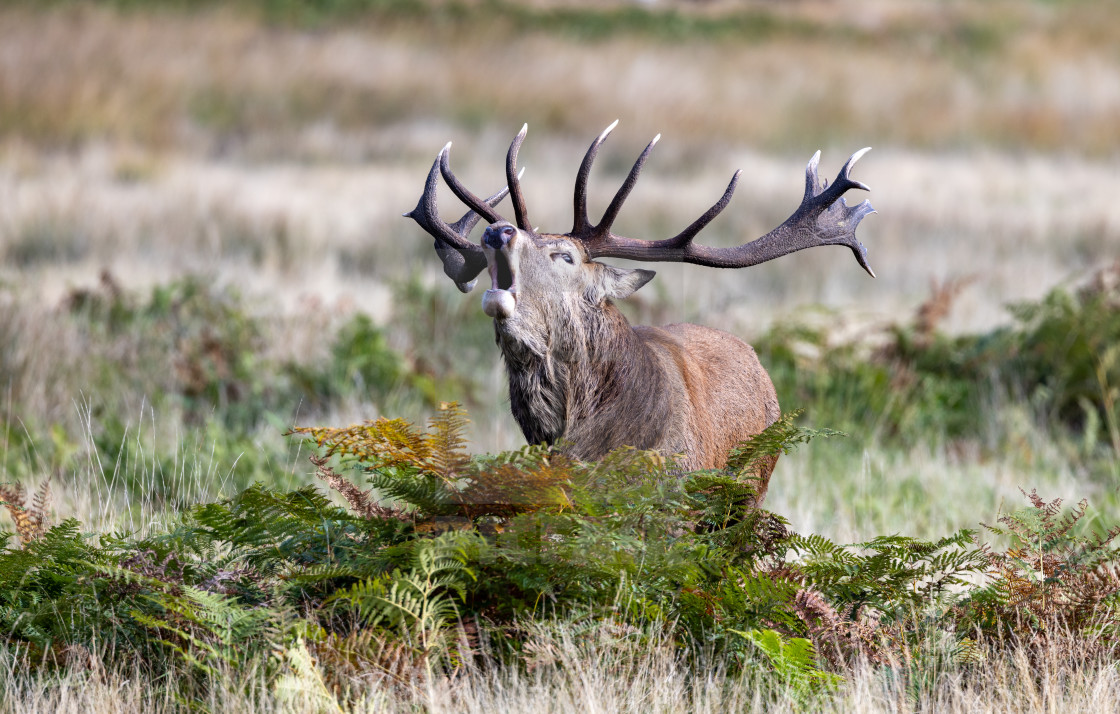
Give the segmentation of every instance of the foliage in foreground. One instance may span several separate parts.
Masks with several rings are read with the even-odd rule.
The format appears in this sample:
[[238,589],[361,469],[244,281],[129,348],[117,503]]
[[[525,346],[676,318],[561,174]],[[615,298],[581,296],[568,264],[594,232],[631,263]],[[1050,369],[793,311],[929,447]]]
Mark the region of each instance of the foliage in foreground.
[[466,415],[453,405],[441,409],[426,432],[400,420],[381,420],[343,429],[309,428],[295,430],[317,442],[317,474],[350,505],[343,509],[313,487],[284,493],[256,485],[227,500],[192,507],[174,527],[146,536],[86,533],[71,519],[0,553],[0,629],[28,663],[52,668],[101,651],[111,661],[143,660],[155,675],[174,672],[182,695],[205,691],[220,673],[251,667],[281,682],[292,652],[306,651],[340,692],[355,674],[368,673],[402,682],[470,662],[481,649],[507,662],[537,667],[550,656],[531,644],[532,625],[560,617],[577,627],[611,622],[622,639],[660,638],[688,656],[717,654],[734,668],[766,667],[798,697],[829,689],[857,662],[922,664],[922,643],[940,638],[965,666],[973,659],[975,633],[1051,645],[1059,632],[1071,657],[1111,650],[1115,643],[1120,589],[1112,540],[1120,529],[1089,537],[1077,529],[1085,504],[1063,517],[1059,500],[1047,503],[1032,493],[1030,507],[999,519],[1011,546],[1002,553],[976,546],[969,530],[928,542],[893,534],[844,547],[822,537],[793,534],[780,517],[752,506],[751,467],[759,455],[782,452],[815,435],[786,416],[739,451],[728,470],[681,473],[670,459],[626,448],[598,463],[577,462],[542,447],[471,458],[463,449]]

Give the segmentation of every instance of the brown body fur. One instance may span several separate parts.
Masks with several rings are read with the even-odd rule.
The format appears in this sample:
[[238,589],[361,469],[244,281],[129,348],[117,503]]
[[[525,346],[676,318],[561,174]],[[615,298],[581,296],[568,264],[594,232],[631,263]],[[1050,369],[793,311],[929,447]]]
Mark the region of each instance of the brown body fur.
[[[725,468],[729,450],[736,444],[762,431],[780,416],[774,385],[750,346],[727,332],[691,324],[675,324],[662,327],[632,326],[608,300],[592,309],[582,309],[563,322],[580,328],[572,333],[592,338],[579,341],[591,349],[571,349],[563,335],[554,333],[537,342],[546,349],[532,351],[518,338],[515,324],[496,322],[497,340],[508,365],[512,411],[530,443],[559,443],[570,455],[587,460],[598,459],[621,444],[679,456],[682,469]],[[763,498],[777,457],[770,460],[759,475],[759,501]]]

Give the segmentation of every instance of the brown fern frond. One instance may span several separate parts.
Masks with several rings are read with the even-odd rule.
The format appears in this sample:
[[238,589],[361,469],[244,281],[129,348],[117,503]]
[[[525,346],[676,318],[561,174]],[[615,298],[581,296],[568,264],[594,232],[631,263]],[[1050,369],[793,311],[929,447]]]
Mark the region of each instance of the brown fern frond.
[[754,536],[752,545],[756,552],[776,557],[780,560],[780,556],[777,546],[791,536],[790,526],[780,517],[770,512],[757,508],[752,514]]
[[[1018,489],[1029,499],[1033,507],[1037,509],[1045,509],[1047,504],[1037,493],[1037,489],[1032,489],[1029,495],[1023,488]],[[1057,503],[1060,507],[1061,499],[1059,498],[1050,503]]]
[[34,496],[29,511],[31,518],[36,524],[36,531],[33,536],[33,539],[40,537],[46,530],[49,523],[49,512],[51,497],[51,476],[49,476],[41,483]]
[[366,519],[382,518],[406,521],[411,519],[401,509],[382,506],[371,499],[369,491],[363,491],[353,483],[327,466],[329,458],[312,456],[310,460],[317,467],[315,475],[326,483],[343,497],[354,512]]
[[1120,526],[1117,526],[1101,534],[1095,538],[1095,544],[1098,548],[1102,548],[1108,545],[1118,536],[1120,536]]
[[1120,591],[1120,573],[1115,565],[1102,565],[1090,572],[1069,587],[1062,597],[1063,604],[1071,606],[1078,611],[1086,612],[1094,609],[1107,598]]
[[40,538],[47,528],[50,497],[50,476],[38,487],[29,507],[25,490],[21,484],[0,484],[0,500],[7,509],[14,523],[22,546]]
[[[365,435],[368,440],[367,449],[367,456],[379,455],[391,464],[420,464],[426,462],[431,456],[431,445],[429,437],[413,425],[402,419],[379,419]],[[373,453],[369,454],[368,449],[372,449]]]
[[429,468],[445,479],[452,479],[471,461],[466,449],[467,440],[465,436],[466,425],[470,423],[465,411],[458,403],[442,402],[438,412],[429,421],[429,456],[426,461]]
[[935,280],[930,280],[930,297],[918,307],[914,320],[914,330],[919,341],[930,341],[938,328],[951,311],[953,303],[960,293],[978,278],[975,275],[951,278],[939,283]]
[[[507,517],[544,507],[564,507],[571,504],[566,488],[574,472],[574,462],[564,457],[546,452],[524,452],[509,462],[482,467],[474,465],[467,450],[466,428],[469,423],[465,410],[456,403],[442,403],[425,433],[403,420],[380,419],[344,428],[296,427],[288,433],[309,436],[322,450],[322,456],[310,459],[317,465],[317,476],[342,495],[353,510],[365,517],[404,518],[404,513],[377,505],[370,495],[327,466],[329,458],[336,455],[357,460],[366,469],[406,466],[437,477],[451,485],[452,502],[459,517],[476,518],[483,516]],[[648,454],[630,459],[649,460]]]
[[797,592],[791,604],[795,613],[810,629],[825,630],[834,630],[840,626],[840,616],[818,591],[808,589],[802,589]]
[[575,463],[563,455],[554,455],[531,464],[504,463],[489,468],[471,476],[467,487],[455,493],[454,498],[464,516],[475,518],[484,515],[507,517],[544,508],[564,508],[572,505],[568,489],[575,470]]
[[1087,511],[1088,505],[1087,499],[1082,499],[1067,515],[1059,520],[1054,526],[1049,537],[1065,537],[1085,515]]
[[425,436],[405,420],[380,418],[375,421],[370,421],[341,428],[327,427],[294,427],[288,434],[300,434],[308,436],[321,448],[326,457],[337,455],[353,458],[370,467],[391,466],[422,463],[429,455]]
[[806,588],[798,591],[790,604],[794,614],[805,624],[818,655],[825,658],[832,667],[840,668],[851,665],[861,658],[874,662],[882,661],[878,618],[854,616],[851,606],[839,613],[818,591]]
[[24,534],[30,525],[30,517],[24,505],[25,491],[21,484],[0,484],[0,500],[6,508],[11,516],[20,537],[21,543],[25,543]]
[[366,468],[408,466],[435,474],[446,480],[454,480],[470,459],[465,447],[467,442],[464,434],[469,421],[464,410],[456,403],[443,403],[435,416],[430,420],[429,431],[425,433],[405,420],[381,418],[342,428],[320,427],[294,427],[287,433],[308,436],[322,449],[325,456],[339,455],[356,459]]

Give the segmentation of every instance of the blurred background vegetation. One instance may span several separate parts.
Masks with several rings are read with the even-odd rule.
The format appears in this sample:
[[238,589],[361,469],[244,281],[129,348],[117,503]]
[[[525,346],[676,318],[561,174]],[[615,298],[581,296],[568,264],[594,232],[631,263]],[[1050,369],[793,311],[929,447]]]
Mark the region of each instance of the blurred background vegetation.
[[[863,145],[876,147],[856,169],[878,211],[859,231],[880,279],[871,281],[842,250],[819,249],[739,272],[670,265],[624,308],[640,322],[694,321],[730,330],[757,345],[786,409],[805,408],[808,425],[846,430],[849,437],[818,442],[779,463],[767,504],[800,529],[847,541],[896,531],[929,538],[974,525],[1025,486],[1050,497],[1089,498],[1112,523],[1119,512],[1120,400],[1120,206],[1113,194],[1120,141],[1120,3],[1110,0],[871,0],[593,2],[589,0],[50,0],[0,6],[0,482],[54,482],[58,516],[76,515],[92,526],[144,528],[167,511],[261,482],[283,488],[311,481],[312,466],[283,433],[291,424],[345,424],[386,414],[422,422],[442,400],[460,400],[471,410],[475,452],[512,448],[523,441],[508,411],[499,355],[476,295],[461,296],[442,274],[426,235],[399,215],[414,205],[435,151],[453,139],[456,172],[479,192],[500,186],[505,146],[524,121],[531,129],[522,153],[528,199],[544,230],[570,226],[571,185],[586,144],[613,119],[622,119],[592,177],[591,211],[601,211],[646,140],[659,131],[665,136],[617,224],[620,233],[647,238],[670,236],[709,206],[737,167],[745,170],[738,197],[702,240],[728,246],[763,234],[797,206],[805,160],[820,148],[826,175]],[[450,216],[461,210],[447,191],[440,198]]]

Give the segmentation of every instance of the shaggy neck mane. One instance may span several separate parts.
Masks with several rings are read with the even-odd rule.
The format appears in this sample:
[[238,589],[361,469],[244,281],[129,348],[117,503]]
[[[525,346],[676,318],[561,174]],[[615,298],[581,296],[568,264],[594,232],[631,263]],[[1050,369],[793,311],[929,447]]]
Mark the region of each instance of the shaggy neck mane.
[[509,379],[511,410],[530,444],[579,441],[590,444],[571,454],[578,458],[596,458],[598,441],[608,438],[621,427],[619,420],[626,422],[656,413],[663,398],[662,373],[655,365],[653,356],[618,309],[609,302],[603,306],[587,306],[571,317],[570,336],[547,335],[541,340],[526,340],[497,328],[497,342],[503,354]]

